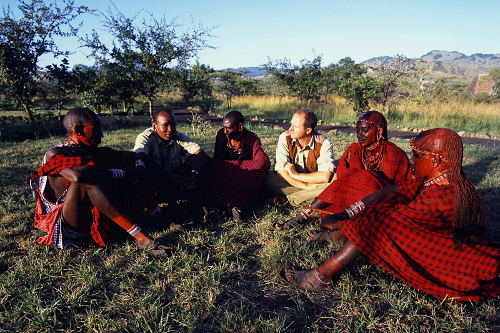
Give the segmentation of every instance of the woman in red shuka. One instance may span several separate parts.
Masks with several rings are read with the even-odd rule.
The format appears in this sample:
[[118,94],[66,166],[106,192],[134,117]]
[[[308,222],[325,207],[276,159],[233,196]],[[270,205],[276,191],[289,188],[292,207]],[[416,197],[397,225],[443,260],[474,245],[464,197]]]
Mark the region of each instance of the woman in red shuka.
[[500,293],[500,248],[498,243],[488,242],[486,232],[486,210],[482,199],[464,173],[462,167],[463,147],[460,137],[453,131],[446,129],[432,129],[421,133],[412,141],[413,155],[410,162],[415,172],[415,179],[383,188],[349,207],[345,211],[323,219],[321,225],[323,229],[340,230],[348,239],[341,249],[324,264],[313,270],[299,271],[284,266],[280,274],[290,284],[306,289],[325,290],[331,288],[331,278],[347,264],[362,254],[411,286],[442,299],[461,301],[478,301],[498,297]]

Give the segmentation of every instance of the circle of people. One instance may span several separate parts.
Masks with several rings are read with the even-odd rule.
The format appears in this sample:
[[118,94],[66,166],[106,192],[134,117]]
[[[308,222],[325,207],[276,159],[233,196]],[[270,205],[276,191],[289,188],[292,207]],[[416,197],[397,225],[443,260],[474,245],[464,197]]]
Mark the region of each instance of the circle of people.
[[92,239],[102,248],[117,230],[124,230],[137,241],[140,248],[154,256],[164,255],[174,247],[148,235],[135,221],[140,221],[146,209],[153,223],[167,224],[173,229],[178,229],[182,211],[178,200],[187,200],[190,220],[205,222],[219,212],[224,212],[239,222],[257,199],[264,183],[274,195],[273,205],[296,206],[309,202],[294,218],[274,224],[275,229],[284,231],[305,225],[314,213],[322,214],[317,230],[307,232],[313,240],[330,243],[342,242],[341,248],[325,263],[313,269],[300,270],[284,265],[278,275],[288,285],[309,290],[324,291],[332,288],[331,278],[353,260],[363,255],[409,285],[444,300],[459,301],[480,301],[498,297],[500,293],[500,246],[487,238],[486,213],[484,202],[462,169],[463,147],[460,137],[449,129],[439,128],[423,131],[411,141],[412,155],[410,160],[403,150],[388,140],[387,122],[383,114],[373,111],[362,113],[356,121],[357,142],[351,143],[335,166],[332,143],[315,129],[318,119],[312,110],[300,109],[292,117],[289,129],[279,135],[273,171],[258,136],[244,127],[244,117],[238,110],[227,113],[216,136],[213,159],[185,134],[176,130],[175,115],[167,109],[159,109],[152,116],[152,126],[138,135],[132,153],[99,146],[103,137],[100,118],[89,109],[77,108],[69,111],[62,122],[69,138],[46,151],[41,167],[31,175],[30,183],[37,178],[35,227],[45,232],[45,236],[36,240],[37,244],[53,244],[62,249]]

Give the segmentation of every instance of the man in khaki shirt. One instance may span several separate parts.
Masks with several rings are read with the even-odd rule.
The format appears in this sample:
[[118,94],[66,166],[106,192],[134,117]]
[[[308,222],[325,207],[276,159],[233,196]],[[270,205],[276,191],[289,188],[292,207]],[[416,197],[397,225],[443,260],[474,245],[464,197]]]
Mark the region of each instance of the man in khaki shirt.
[[298,205],[304,201],[312,200],[324,190],[332,180],[335,170],[333,147],[332,143],[324,136],[314,130],[318,119],[312,110],[302,109],[296,112],[292,118],[290,129],[280,135],[276,151],[275,171],[271,171],[266,179],[266,183],[270,190],[277,195],[273,199],[274,204],[285,204]]
[[195,210],[199,210],[202,215],[204,209],[203,200],[203,190],[206,173],[205,167],[208,157],[204,151],[186,135],[176,130],[176,121],[173,113],[166,109],[160,109],[153,114],[152,126],[139,134],[135,142],[134,151],[145,161],[147,169],[152,175],[152,188],[155,193],[157,202],[167,202],[172,207],[178,199],[188,199]]

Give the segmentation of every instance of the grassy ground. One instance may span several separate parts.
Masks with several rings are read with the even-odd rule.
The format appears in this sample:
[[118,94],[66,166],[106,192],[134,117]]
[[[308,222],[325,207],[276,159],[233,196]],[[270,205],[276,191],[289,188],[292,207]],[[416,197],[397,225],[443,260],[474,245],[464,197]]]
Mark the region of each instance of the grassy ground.
[[[178,244],[172,256],[164,258],[153,258],[139,251],[135,243],[129,239],[115,242],[103,249],[92,245],[75,250],[56,250],[54,246],[37,246],[33,241],[43,233],[33,228],[34,204],[28,187],[22,183],[39,164],[46,149],[63,137],[53,137],[48,139],[16,143],[0,142],[0,332],[51,332],[58,331],[107,332],[112,331],[147,332],[282,332],[286,331],[305,332],[366,332],[500,332],[500,299],[477,304],[452,304],[438,300],[401,282],[377,266],[360,258],[343,270],[334,281],[334,290],[321,294],[295,290],[283,285],[276,276],[282,264],[311,268],[323,262],[339,248],[309,242],[304,228],[283,233],[273,229],[272,224],[295,214],[293,210],[276,209],[268,204],[268,196],[264,195],[239,225],[226,216],[208,225],[199,226],[181,232],[168,230],[153,232],[154,236]],[[488,208],[489,227],[493,238],[500,241],[500,210],[500,151],[469,145],[465,150],[465,171],[483,196]],[[136,136],[143,128],[105,131],[104,145],[123,150],[131,149]],[[205,125],[203,132],[180,126],[179,130],[189,135],[211,155],[215,129]],[[273,158],[279,131],[262,127],[252,127],[262,140],[265,151]],[[327,136],[333,141],[337,160],[354,138],[340,134]],[[409,153],[409,143],[399,139],[396,143]]]

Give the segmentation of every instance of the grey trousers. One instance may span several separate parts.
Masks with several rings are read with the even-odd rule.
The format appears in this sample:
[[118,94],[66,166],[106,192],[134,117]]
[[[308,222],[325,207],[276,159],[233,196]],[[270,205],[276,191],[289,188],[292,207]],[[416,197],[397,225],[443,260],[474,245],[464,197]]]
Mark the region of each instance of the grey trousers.
[[[311,201],[315,198],[324,190],[330,185],[330,183],[324,184],[320,184],[314,187],[306,189],[302,189],[291,185],[285,180],[278,175],[276,171],[270,171],[266,178],[266,184],[270,191],[278,195],[286,196],[288,200],[291,205],[296,206],[300,205],[303,201]],[[333,177],[332,181],[336,179],[336,173]]]

